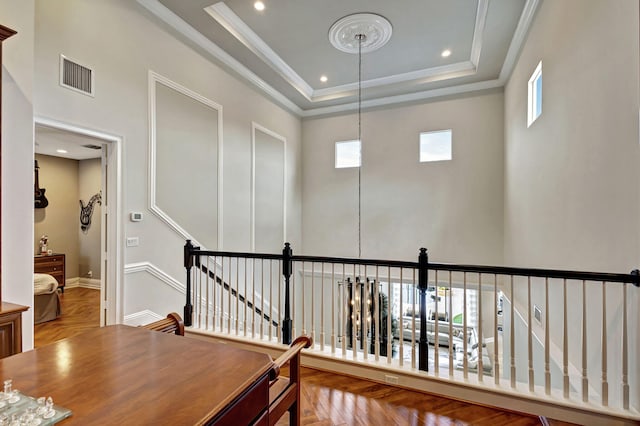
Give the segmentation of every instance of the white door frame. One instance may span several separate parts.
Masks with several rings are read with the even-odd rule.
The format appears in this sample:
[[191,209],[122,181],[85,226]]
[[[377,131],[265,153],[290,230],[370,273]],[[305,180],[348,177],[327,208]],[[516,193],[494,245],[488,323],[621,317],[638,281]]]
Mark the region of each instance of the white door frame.
[[37,125],[70,132],[100,139],[106,142],[106,156],[103,152],[102,171],[106,178],[102,178],[103,201],[101,208],[103,216],[102,227],[108,230],[101,241],[101,287],[100,310],[100,326],[123,323],[123,292],[122,287],[124,272],[123,264],[122,185],[122,149],[123,137],[48,118],[36,116],[33,123]]

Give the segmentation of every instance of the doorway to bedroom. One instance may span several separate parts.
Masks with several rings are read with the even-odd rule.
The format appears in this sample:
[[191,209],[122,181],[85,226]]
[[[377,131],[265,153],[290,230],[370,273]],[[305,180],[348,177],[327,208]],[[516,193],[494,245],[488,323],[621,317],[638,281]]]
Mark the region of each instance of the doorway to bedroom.
[[113,272],[116,265],[116,251],[108,248],[116,247],[118,226],[112,226],[116,215],[109,215],[110,203],[117,199],[109,188],[119,188],[119,185],[108,185],[114,179],[110,170],[118,170],[118,144],[98,133],[50,121],[36,120],[34,132],[34,227],[33,242],[34,264],[34,343],[36,347],[76,334],[85,330],[114,322],[112,295],[108,293],[105,283],[107,276],[116,277],[113,282],[117,284],[117,272]]

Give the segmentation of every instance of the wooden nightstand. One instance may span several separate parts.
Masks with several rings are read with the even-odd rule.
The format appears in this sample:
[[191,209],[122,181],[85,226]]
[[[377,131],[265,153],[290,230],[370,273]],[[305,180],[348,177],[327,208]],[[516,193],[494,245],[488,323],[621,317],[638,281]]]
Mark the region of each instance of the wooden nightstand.
[[63,293],[64,292],[65,280],[65,254],[55,253],[51,255],[34,255],[34,273],[45,273],[53,276],[57,281]]

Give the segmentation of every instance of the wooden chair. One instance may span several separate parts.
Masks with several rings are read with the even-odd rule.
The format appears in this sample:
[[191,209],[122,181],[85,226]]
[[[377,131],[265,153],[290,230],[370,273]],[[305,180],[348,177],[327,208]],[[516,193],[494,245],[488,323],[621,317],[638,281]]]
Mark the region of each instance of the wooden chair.
[[184,323],[182,319],[179,314],[173,312],[168,314],[166,318],[141,326],[143,328],[155,331],[159,331],[165,333],[173,333],[177,335],[184,336]]
[[[300,399],[300,353],[303,348],[309,348],[312,344],[312,339],[306,335],[301,335],[292,342],[288,350],[285,352],[274,361],[275,366],[272,373],[269,390],[269,422],[270,426],[275,425],[285,412],[289,411],[289,425],[300,425],[299,403]],[[280,376],[280,369],[289,362],[289,377]]]

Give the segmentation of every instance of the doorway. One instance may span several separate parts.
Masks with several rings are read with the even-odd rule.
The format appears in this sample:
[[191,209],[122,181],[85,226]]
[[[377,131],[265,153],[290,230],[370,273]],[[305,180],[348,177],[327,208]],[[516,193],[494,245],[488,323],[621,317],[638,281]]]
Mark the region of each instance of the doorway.
[[[35,159],[50,161],[52,165],[76,164],[76,187],[67,191],[67,205],[74,206],[75,212],[69,211],[67,220],[73,229],[56,241],[47,238],[45,254],[55,255],[64,238],[76,238],[77,252],[70,256],[69,270],[65,272],[65,288],[78,287],[97,290],[99,294],[99,326],[122,322],[121,284],[123,277],[121,241],[121,152],[122,138],[117,136],[45,118],[36,118],[34,123],[35,145]],[[47,210],[55,208],[51,203],[44,209],[34,208],[34,250],[37,254],[41,249],[39,241],[48,229],[57,233],[55,221],[47,221]],[[39,178],[40,188],[36,187],[36,199],[39,188],[43,196],[55,194],[47,193],[44,176],[46,172],[40,163]],[[64,193],[64,179],[60,181],[49,181],[56,189],[57,197]],[[38,221],[48,227],[38,227]],[[37,200],[33,207],[39,207]],[[46,261],[52,259],[47,256]]]

